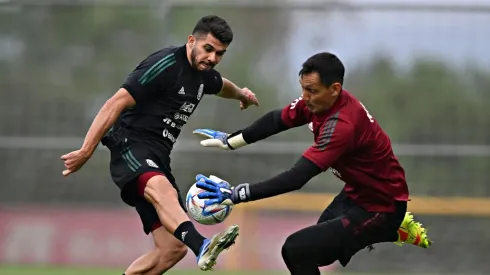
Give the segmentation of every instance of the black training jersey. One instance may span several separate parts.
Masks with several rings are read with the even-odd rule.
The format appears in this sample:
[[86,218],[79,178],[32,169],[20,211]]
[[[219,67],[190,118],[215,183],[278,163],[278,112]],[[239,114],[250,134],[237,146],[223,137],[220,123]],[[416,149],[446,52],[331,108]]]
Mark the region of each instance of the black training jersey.
[[129,131],[129,137],[138,141],[142,141],[156,145],[164,149],[171,150],[181,130],[201,100],[204,94],[216,94],[220,92],[223,84],[221,76],[216,70],[202,71],[193,70],[187,58],[185,45],[178,47],[168,47],[153,53],[140,63],[136,68],[127,78],[122,86],[132,95],[136,102],[134,107],[123,112],[116,124]]

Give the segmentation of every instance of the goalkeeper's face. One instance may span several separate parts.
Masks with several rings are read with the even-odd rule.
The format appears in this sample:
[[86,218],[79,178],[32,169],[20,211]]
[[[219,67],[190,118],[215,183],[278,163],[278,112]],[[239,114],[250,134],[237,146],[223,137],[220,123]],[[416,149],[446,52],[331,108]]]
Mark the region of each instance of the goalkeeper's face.
[[221,60],[223,56],[226,51],[227,45],[222,43],[211,34],[204,35],[193,35],[189,36],[188,44],[189,44],[191,50],[190,54],[190,58],[191,66],[195,69],[200,71],[204,71],[209,70],[215,67]]
[[342,87],[341,83],[335,82],[328,86],[321,82],[319,74],[315,72],[300,75],[300,83],[302,87],[302,96],[304,101],[310,112],[317,114],[320,114],[328,110],[332,107],[341,91]]

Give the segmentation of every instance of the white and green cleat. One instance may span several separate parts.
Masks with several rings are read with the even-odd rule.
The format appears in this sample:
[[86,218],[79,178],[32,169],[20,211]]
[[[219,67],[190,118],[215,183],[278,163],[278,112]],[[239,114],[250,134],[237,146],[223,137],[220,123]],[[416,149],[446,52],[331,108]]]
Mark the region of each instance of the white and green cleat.
[[212,270],[220,253],[224,250],[227,249],[235,243],[235,240],[239,234],[239,229],[238,225],[232,225],[223,231],[215,235],[210,239],[205,239],[203,244],[200,249],[199,254],[197,258],[197,263],[200,269],[204,271]]

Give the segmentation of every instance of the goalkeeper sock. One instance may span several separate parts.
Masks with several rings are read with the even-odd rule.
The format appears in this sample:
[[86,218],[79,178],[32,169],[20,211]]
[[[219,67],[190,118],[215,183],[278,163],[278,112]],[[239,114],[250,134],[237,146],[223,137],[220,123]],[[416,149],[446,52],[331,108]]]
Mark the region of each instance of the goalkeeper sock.
[[199,251],[205,239],[196,229],[192,223],[193,222],[187,221],[179,225],[175,231],[174,234],[175,237],[182,242],[187,246],[194,252],[197,257],[199,253]]

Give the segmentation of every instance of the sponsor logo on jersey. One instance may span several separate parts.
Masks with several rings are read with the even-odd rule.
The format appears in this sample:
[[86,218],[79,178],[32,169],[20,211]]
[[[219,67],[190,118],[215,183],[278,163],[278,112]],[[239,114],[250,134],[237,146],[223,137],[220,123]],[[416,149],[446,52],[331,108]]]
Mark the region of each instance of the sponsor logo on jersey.
[[174,119],[178,120],[182,120],[182,121],[186,122],[188,121],[189,117],[190,116],[179,113],[177,113],[174,115]]
[[311,121],[308,125],[308,128],[311,129],[309,130],[313,132],[314,131],[313,128],[313,124]]
[[167,138],[174,143],[176,142],[176,138],[173,136],[174,135],[167,130],[169,129],[164,129],[162,134],[163,136],[163,137]]
[[192,113],[196,105],[192,103],[188,102],[186,102],[180,107],[180,111],[186,112],[188,113]]
[[179,95],[185,95],[185,91],[183,85],[180,90],[178,92]]
[[342,178],[342,175],[335,169],[331,167],[329,167],[328,170],[332,172],[332,174],[339,178]]

